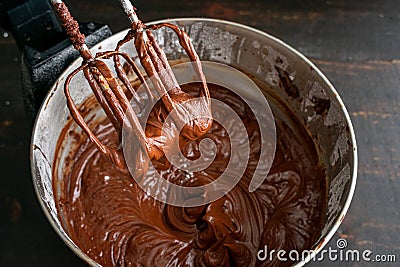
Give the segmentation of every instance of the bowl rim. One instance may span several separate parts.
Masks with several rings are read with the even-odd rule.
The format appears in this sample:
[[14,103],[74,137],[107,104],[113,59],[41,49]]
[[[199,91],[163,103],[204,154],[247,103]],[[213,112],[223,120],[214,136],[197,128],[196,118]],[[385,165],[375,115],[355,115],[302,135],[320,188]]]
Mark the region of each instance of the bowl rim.
[[[353,162],[352,166],[351,183],[344,205],[334,223],[331,227],[327,234],[321,237],[321,241],[310,250],[315,251],[315,255],[323,249],[331,239],[336,232],[347,213],[354,195],[356,185],[358,166],[358,151],[354,129],[348,112],[343,102],[335,88],[314,63],[301,53],[278,38],[258,29],[239,23],[221,19],[197,17],[189,17],[185,18],[170,18],[147,22],[148,25],[167,22],[183,22],[187,21],[198,22],[212,22],[232,26],[246,30],[267,38],[280,45],[294,54],[312,68],[328,87],[335,97],[345,118],[349,131],[352,147],[352,158]],[[30,166],[32,178],[36,195],[41,207],[51,226],[67,246],[81,259],[92,266],[102,266],[95,261],[74,244],[72,240],[61,232],[46,207],[40,195],[34,166],[35,162],[34,149],[35,151],[35,138],[39,130],[37,126],[40,119],[40,114],[44,112],[47,103],[57,88],[57,84],[60,79],[68,74],[75,63],[82,59],[78,58],[61,74],[46,95],[37,114],[33,127],[30,145]],[[113,34],[90,49],[100,47],[111,38],[121,34],[125,33],[130,29],[125,29]],[[306,258],[297,263],[293,266],[302,266],[309,262],[313,257],[310,253]]]

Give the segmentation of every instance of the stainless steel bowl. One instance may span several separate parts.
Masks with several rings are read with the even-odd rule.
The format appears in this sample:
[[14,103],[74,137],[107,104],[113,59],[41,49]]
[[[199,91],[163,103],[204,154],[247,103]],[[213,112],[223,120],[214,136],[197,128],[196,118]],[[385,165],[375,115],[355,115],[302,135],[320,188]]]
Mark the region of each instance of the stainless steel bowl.
[[[214,61],[231,65],[253,76],[258,80],[266,83],[288,104],[305,124],[321,149],[323,159],[327,168],[328,192],[326,222],[322,230],[319,240],[313,248],[317,253],[325,246],[337,230],[349,207],[355,189],[357,170],[357,153],[355,136],[349,116],[343,103],[335,89],[317,67],[300,53],[281,41],[261,31],[236,23],[211,19],[193,18],[167,20],[184,27],[191,37],[197,52],[202,60]],[[69,112],[66,106],[62,87],[66,76],[74,69],[80,65],[81,61],[77,59],[58,80],[45,99],[37,117],[33,132],[31,144],[31,166],[33,181],[39,201],[46,215],[52,226],[65,243],[81,258],[92,266],[100,266],[76,246],[62,226],[58,217],[55,202],[56,195],[53,191],[52,182],[52,167],[57,141],[61,131],[66,123]],[[159,42],[164,49],[169,59],[178,59],[184,54],[175,35],[165,29],[156,33]],[[299,90],[300,96],[293,98],[280,88],[277,66],[286,72]],[[125,36],[126,30],[110,37],[93,48],[94,52],[114,49],[116,41]],[[92,92],[86,88],[81,86],[73,90],[73,97],[78,105]],[[316,106],[321,99],[330,101],[329,108],[321,113]],[[310,261],[308,257],[296,265],[301,266]],[[83,81],[81,76],[73,81],[78,83]]]

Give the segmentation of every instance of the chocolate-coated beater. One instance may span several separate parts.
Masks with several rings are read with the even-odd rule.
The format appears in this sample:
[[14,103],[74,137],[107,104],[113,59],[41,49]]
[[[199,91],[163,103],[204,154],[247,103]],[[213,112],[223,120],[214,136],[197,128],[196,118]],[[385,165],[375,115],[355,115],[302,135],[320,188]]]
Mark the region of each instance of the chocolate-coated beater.
[[[150,100],[155,97],[149,88],[147,82],[132,58],[126,53],[119,51],[120,46],[133,39],[141,63],[148,77],[152,77],[152,82],[156,91],[160,96],[167,111],[172,112],[171,116],[184,137],[191,139],[196,139],[201,136],[210,128],[212,121],[211,115],[209,93],[197,54],[195,52],[187,34],[174,25],[166,23],[146,27],[137,17],[133,7],[129,1],[120,1],[132,23],[131,29],[123,40],[119,42],[115,51],[100,52],[93,56],[85,43],[84,35],[80,33],[78,23],[73,19],[66,6],[61,0],[51,0],[54,7],[75,49],[79,51],[83,61],[82,65],[69,74],[64,85],[64,90],[67,100],[67,105],[73,118],[102,153],[109,157],[112,162],[122,170],[126,170],[122,150],[104,145],[92,132],[77,108],[71,96],[69,87],[72,79],[76,74],[82,71],[98,101],[117,132],[121,137],[123,127],[127,127],[125,118],[129,120],[128,126],[137,137],[142,151],[148,154],[150,159],[160,159],[163,155],[162,145],[156,138],[147,137],[130,103],[131,98],[138,102],[139,98],[120,62],[122,57],[128,65],[133,70],[144,87]],[[178,36],[181,44],[187,53],[194,66],[196,72],[201,81],[200,98],[193,98],[181,90],[168,63],[166,56],[156,42],[151,31],[164,26],[171,28]],[[114,58],[114,65],[118,77],[115,76],[111,70],[103,60]],[[192,107],[179,104],[187,100],[194,100]]]
[[94,57],[85,43],[85,36],[80,32],[78,23],[74,20],[65,4],[60,0],[51,0],[54,7],[75,49],[78,50],[83,60],[82,65],[70,73],[66,79],[64,86],[64,91],[67,101],[67,105],[73,118],[99,150],[108,157],[117,166],[122,170],[126,169],[121,150],[104,145],[92,132],[77,108],[71,96],[69,87],[72,79],[76,74],[82,71],[90,86],[96,98],[100,104],[116,130],[120,135],[123,125],[125,114],[133,114],[129,117],[133,120],[132,126],[142,148],[147,149],[151,148],[143,130],[140,126],[139,122],[133,111],[128,99],[136,93],[133,91],[124,91],[108,66],[101,60],[110,58],[116,55],[122,56],[134,69],[137,68],[132,59],[125,53],[113,51],[98,53]]
[[[168,23],[162,23],[146,26],[138,17],[133,6],[129,0],[119,0],[131,23],[131,28],[127,34],[117,45],[116,52],[126,43],[133,40],[140,61],[148,77],[152,77],[152,81],[155,89],[161,98],[164,105],[176,124],[178,129],[182,129],[181,134],[188,139],[197,139],[207,132],[211,126],[212,120],[211,113],[210,96],[199,58],[186,32],[185,32],[175,25]],[[201,80],[201,86],[199,94],[200,97],[194,98],[181,90],[172,71],[165,54],[156,41],[152,31],[163,27],[167,27],[177,34],[180,44],[183,48],[191,61],[199,82]],[[119,58],[117,55],[114,59],[118,74],[123,81],[122,68],[119,62]],[[190,105],[181,105],[182,101],[187,101],[191,103]]]

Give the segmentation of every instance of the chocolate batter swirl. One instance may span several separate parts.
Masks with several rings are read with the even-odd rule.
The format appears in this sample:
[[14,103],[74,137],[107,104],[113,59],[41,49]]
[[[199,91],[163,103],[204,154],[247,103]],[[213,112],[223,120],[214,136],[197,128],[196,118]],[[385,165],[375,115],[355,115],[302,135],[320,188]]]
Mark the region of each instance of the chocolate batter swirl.
[[[76,135],[76,144],[61,167],[57,155],[62,148],[62,140],[68,132],[64,131],[60,138],[53,171],[54,191],[62,197],[56,201],[63,226],[80,249],[103,266],[274,266],[283,264],[276,259],[261,262],[257,260],[257,252],[267,244],[268,249],[302,250],[312,248],[321,229],[326,202],[325,195],[325,171],[320,162],[315,145],[301,123],[292,116],[285,116],[291,112],[276,100],[271,106],[276,118],[277,138],[276,156],[268,177],[259,189],[252,193],[248,193],[248,187],[260,154],[259,127],[251,110],[241,99],[225,88],[209,83],[211,96],[231,106],[244,122],[250,141],[250,159],[245,173],[235,188],[222,198],[205,206],[193,208],[174,207],[161,203],[146,195],[128,174],[119,170],[83,135]],[[164,178],[178,184],[198,186],[216,180],[224,170],[230,155],[229,137],[217,122],[213,122],[208,132],[198,140],[186,140],[181,147],[183,153],[191,160],[199,157],[199,144],[202,139],[209,138],[215,142],[217,149],[215,161],[206,169],[191,175],[174,167],[163,158],[157,160],[153,159],[153,163]],[[94,132],[105,145],[118,146],[118,138],[109,120],[100,123]],[[168,114],[163,105],[157,105],[146,128],[146,135],[151,136],[154,126]],[[193,95],[199,92],[199,83],[182,86],[184,91]],[[64,177],[57,177],[56,169],[62,167]]]

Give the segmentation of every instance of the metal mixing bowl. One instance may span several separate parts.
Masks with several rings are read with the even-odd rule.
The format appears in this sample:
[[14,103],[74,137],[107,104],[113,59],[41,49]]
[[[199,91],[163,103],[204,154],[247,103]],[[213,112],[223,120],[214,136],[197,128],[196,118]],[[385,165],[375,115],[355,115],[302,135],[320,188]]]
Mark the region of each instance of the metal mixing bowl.
[[[319,239],[313,248],[318,253],[335,233],[347,212],[355,189],[357,170],[357,152],[354,132],[349,116],[343,103],[335,89],[317,67],[300,53],[281,41],[261,31],[239,24],[220,20],[197,18],[167,20],[184,27],[191,37],[195,48],[202,60],[221,62],[237,68],[270,86],[293,110],[313,136],[321,150],[323,159],[327,169],[328,191],[326,220]],[[62,227],[57,213],[52,183],[52,167],[57,141],[61,131],[66,123],[69,112],[67,108],[62,88],[66,77],[71,71],[80,65],[82,61],[76,60],[64,73],[48,94],[38,114],[34,128],[31,144],[31,166],[33,181],[39,201],[51,225],[67,245],[80,257],[92,266],[100,266],[76,246]],[[184,54],[174,34],[166,30],[161,30],[155,34],[169,59],[178,59]],[[293,97],[280,87],[278,69],[285,71],[299,90],[299,97]],[[117,41],[125,35],[125,30],[107,39],[94,47],[92,51],[113,50]],[[73,97],[78,105],[92,92],[86,88],[81,86],[73,90]],[[297,264],[302,266],[312,258],[308,257]],[[73,81],[78,83],[83,81],[81,76]],[[321,107],[321,101],[331,105]]]

